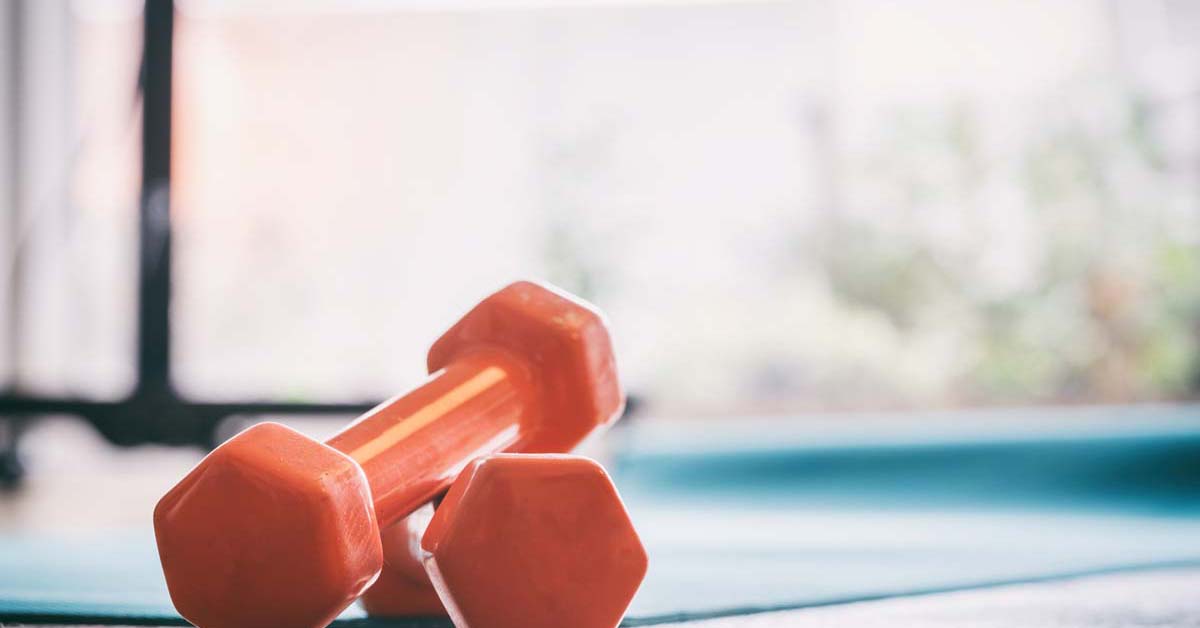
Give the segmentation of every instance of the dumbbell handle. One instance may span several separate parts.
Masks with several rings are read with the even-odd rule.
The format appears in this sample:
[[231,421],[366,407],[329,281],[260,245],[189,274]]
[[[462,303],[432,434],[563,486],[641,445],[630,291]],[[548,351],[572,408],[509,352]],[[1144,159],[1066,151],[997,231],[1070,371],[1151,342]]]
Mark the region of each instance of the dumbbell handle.
[[488,349],[471,352],[431,375],[425,383],[405,394],[382,403],[328,440],[326,444],[348,455],[362,467],[371,488],[377,520],[381,528],[399,520],[447,489],[461,470],[475,457],[510,448],[537,429],[540,417],[534,379],[526,362],[504,351]]

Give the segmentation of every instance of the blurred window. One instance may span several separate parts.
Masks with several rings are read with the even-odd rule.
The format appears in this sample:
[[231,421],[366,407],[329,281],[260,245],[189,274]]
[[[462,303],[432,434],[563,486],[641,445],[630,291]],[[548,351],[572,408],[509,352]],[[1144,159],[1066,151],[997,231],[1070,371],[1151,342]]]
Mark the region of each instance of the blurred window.
[[[1105,402],[1195,398],[1200,387],[1200,13],[1188,2],[1115,0],[1024,1],[582,2],[240,2],[188,0],[177,20],[175,178],[176,276],[173,311],[177,384],[193,398],[349,399],[384,396],[417,380],[429,341],[478,297],[516,277],[546,278],[601,304],[613,322],[624,378],[659,414],[689,415],[974,404]],[[138,22],[118,2],[69,3],[70,53],[52,53],[60,69],[47,90],[75,90],[80,112],[27,105],[67,124],[45,129],[45,173],[68,163],[66,174],[22,184],[16,228],[32,244],[22,262],[16,370],[29,386],[109,391],[130,378],[136,178],[134,79]],[[62,198],[34,202],[35,191]]]
[[135,316],[140,105],[137,86],[141,36],[140,2],[122,1],[58,2],[5,2],[0,9],[0,82],[4,87],[0,115],[0,206],[5,209],[0,225],[0,330],[0,371],[11,386],[41,394],[116,398],[128,390],[134,379],[133,352]]

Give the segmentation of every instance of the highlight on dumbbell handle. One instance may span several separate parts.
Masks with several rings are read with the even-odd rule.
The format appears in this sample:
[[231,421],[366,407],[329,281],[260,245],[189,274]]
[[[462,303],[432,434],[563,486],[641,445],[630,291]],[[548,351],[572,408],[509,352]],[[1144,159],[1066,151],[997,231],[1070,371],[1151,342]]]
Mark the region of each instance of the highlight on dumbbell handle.
[[530,368],[523,360],[503,350],[477,350],[458,359],[434,374],[421,386],[379,405],[325,443],[353,458],[363,468],[372,491],[377,520],[381,527],[394,523],[443,492],[470,461],[484,453],[507,449],[535,430],[540,417],[537,392]]

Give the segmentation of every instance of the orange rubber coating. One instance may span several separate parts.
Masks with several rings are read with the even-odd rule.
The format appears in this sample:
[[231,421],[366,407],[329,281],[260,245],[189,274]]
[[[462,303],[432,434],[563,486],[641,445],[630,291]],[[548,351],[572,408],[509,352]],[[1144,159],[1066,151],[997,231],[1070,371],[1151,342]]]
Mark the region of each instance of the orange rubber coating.
[[247,628],[269,626],[315,627],[328,625],[375,577],[382,555],[369,485],[360,467],[346,455],[279,424],[264,423],[249,428],[213,451],[159,501],[153,516],[159,553],[170,596],[177,610],[187,621],[204,628]]
[[[376,578],[383,562],[378,526],[392,524],[447,488],[462,468],[479,455],[526,443],[573,444],[617,418],[624,404],[603,318],[589,306],[550,288],[519,281],[486,298],[435,343],[427,360],[434,372],[425,384],[372,410],[323,445],[276,424],[256,425],[215,450],[159,501],[154,518],[160,556],[172,600],[184,618],[203,628],[279,625],[301,628],[325,626]],[[545,420],[571,410],[571,421]]]
[[547,424],[521,432],[511,448],[515,450],[537,452],[567,452],[600,427],[609,425],[622,414],[625,398],[618,377],[607,324],[602,314],[593,306],[551,286],[522,281],[512,284],[483,300],[432,345],[427,358],[428,371],[432,373],[483,347],[492,346],[501,347],[525,358],[533,369],[541,413]]
[[[546,335],[545,349],[537,352],[542,367],[539,371],[546,401],[543,406],[554,421],[568,421],[594,425],[611,422],[619,416],[624,400],[615,376],[611,352],[586,351],[587,347],[609,343],[602,316],[587,304],[577,303],[581,309],[562,312],[551,299],[542,298],[537,285],[520,282],[488,299],[476,309],[492,306],[495,313],[485,316],[468,316],[443,336],[430,350],[428,364],[430,372],[435,372],[460,352],[465,340],[498,336],[494,328],[520,330],[521,326],[504,321],[515,317],[510,312],[526,310],[538,313],[537,320],[559,320],[567,338],[593,338],[591,342],[567,342],[552,335]],[[425,520],[406,521],[382,531],[385,566],[378,581],[363,595],[362,604],[370,615],[394,617],[430,615],[435,595],[417,555],[408,551],[413,529],[423,529]],[[527,431],[499,451],[522,453],[567,453],[582,440],[569,436],[582,431]],[[568,295],[557,294],[561,298],[574,299]]]
[[[362,606],[373,617],[415,617],[448,616],[446,608],[429,578],[423,562],[432,556],[421,548],[422,538],[434,514],[433,505],[426,505],[400,523],[384,530],[382,536],[385,566],[378,579],[361,599]],[[531,523],[522,526],[510,537],[495,539],[496,543],[526,549],[532,554],[546,554],[556,557],[573,556],[582,561],[579,554],[595,551],[596,546],[609,547],[623,542],[640,544],[631,526],[617,525],[608,528],[609,539],[577,538],[557,535],[552,522],[568,517],[571,505],[553,499],[553,492],[545,493],[542,486],[533,482],[522,506],[522,516]],[[606,591],[594,591],[585,608],[558,606],[559,612],[542,608],[540,617],[544,624],[528,623],[537,612],[521,614],[521,626],[574,626],[576,621],[590,621],[584,616],[595,617],[598,625],[615,616],[619,619],[646,569],[635,564],[625,572],[626,580],[619,580]],[[492,472],[519,482],[538,479],[537,469],[528,466],[542,464],[541,459],[560,466],[566,475],[571,473],[578,457],[537,455],[495,455],[474,464],[489,465]],[[509,572],[511,577],[521,581],[538,582],[549,591],[547,599],[564,600],[571,598],[568,588],[580,585],[571,581],[545,582],[545,574],[529,574],[524,571],[536,567],[526,562]],[[588,506],[590,513],[623,507],[602,470],[603,481],[596,484],[585,482],[576,487],[577,491],[588,492],[604,506]],[[480,514],[462,507],[462,492],[480,490],[478,483],[473,490],[469,483],[478,475],[478,469],[468,467],[450,491],[458,496],[458,510],[442,517],[489,517],[490,513]],[[475,607],[474,591],[451,589],[448,584],[443,587],[447,597],[460,611]],[[487,623],[471,624],[472,628],[489,628],[503,616],[486,611]],[[602,567],[620,553],[602,554],[592,565]],[[592,462],[577,470],[590,476],[598,473]],[[443,555],[452,555],[454,548],[444,545]],[[511,598],[511,604],[522,605],[522,598]],[[475,558],[487,560],[487,553]],[[441,560],[453,562],[454,556]]]
[[509,447],[524,434],[542,428],[535,385],[529,368],[506,352],[483,349],[464,355],[433,375],[421,387],[379,405],[325,443],[349,456],[361,466],[371,486],[377,520],[383,525],[392,524],[444,491],[470,459]]
[[[413,579],[386,564],[378,579],[369,589],[375,595],[360,598],[361,607],[369,614],[376,617],[443,618],[448,616],[444,606],[428,577],[423,571],[418,578]],[[397,615],[394,608],[390,603],[394,600],[404,600],[403,615]]]
[[434,508],[431,502],[425,505],[399,523],[383,530],[384,566],[378,579],[360,600],[363,607],[369,614],[377,616],[440,617],[446,616],[445,608],[432,585],[421,560],[420,540],[434,513]]
[[597,462],[580,456],[500,454],[477,459],[462,472],[433,516],[421,540],[422,555],[428,573],[457,628],[613,628],[618,625],[647,571],[648,558],[611,479]]

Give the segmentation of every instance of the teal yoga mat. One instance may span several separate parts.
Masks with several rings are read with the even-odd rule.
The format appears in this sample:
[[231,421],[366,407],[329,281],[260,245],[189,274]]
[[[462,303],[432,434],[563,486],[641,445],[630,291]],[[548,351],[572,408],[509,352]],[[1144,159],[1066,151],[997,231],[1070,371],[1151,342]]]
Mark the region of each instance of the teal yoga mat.
[[[1126,569],[1200,563],[1200,407],[1153,407],[985,412],[786,423],[752,418],[680,425],[648,423],[613,435],[621,447],[612,470],[649,549],[652,567],[626,621],[627,625],[814,605]],[[0,620],[181,623],[166,597],[149,529],[106,532],[74,537],[16,536],[0,538]],[[339,622],[346,625],[407,625],[368,622],[354,609]]]

